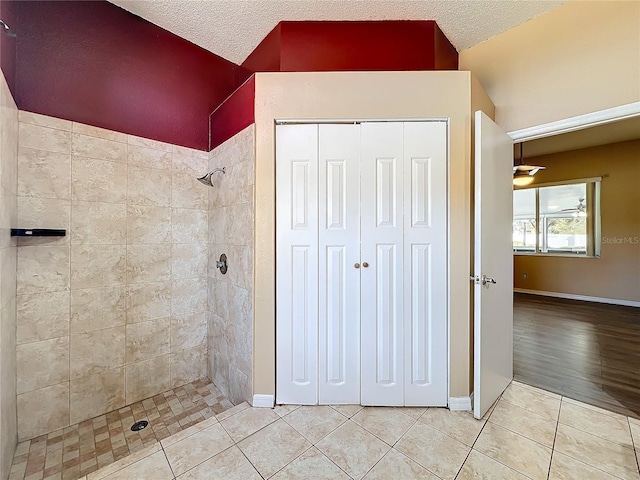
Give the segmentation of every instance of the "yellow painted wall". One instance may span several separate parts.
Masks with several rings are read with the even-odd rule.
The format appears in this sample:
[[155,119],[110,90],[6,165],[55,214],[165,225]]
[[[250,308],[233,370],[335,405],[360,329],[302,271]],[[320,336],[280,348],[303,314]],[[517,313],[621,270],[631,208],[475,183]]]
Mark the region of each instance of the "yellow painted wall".
[[[602,245],[600,258],[577,258],[516,255],[514,259],[514,283],[517,288],[635,301],[640,301],[640,139],[574,151],[548,155],[527,159],[527,163],[546,166],[547,169],[536,174],[536,184],[578,178],[585,178],[609,174],[601,182],[601,217]],[[528,279],[522,278],[526,271]]]
[[485,88],[496,107],[496,120],[507,132],[638,101],[640,100],[640,1],[583,1],[573,0],[549,12],[466,50],[460,52],[460,69],[471,71]]
[[[450,301],[451,331],[451,349],[450,392],[452,396],[469,396],[470,362],[470,283],[468,279],[470,260],[470,216],[471,200],[470,177],[471,128],[471,75],[467,72],[350,72],[328,73],[256,73],[256,203],[255,226],[255,281],[254,394],[275,394],[275,163],[274,122],[278,119],[399,119],[450,118],[450,246],[451,294],[455,301]],[[486,103],[487,99],[477,90],[478,103]]]

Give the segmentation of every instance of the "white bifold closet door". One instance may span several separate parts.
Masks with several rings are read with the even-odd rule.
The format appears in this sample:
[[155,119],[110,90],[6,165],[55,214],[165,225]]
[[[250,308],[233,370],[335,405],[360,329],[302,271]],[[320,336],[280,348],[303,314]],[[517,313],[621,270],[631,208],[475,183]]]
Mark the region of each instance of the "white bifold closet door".
[[278,125],[276,130],[277,250],[277,378],[276,401],[280,403],[318,404],[359,403],[366,405],[447,405],[447,259],[446,122],[377,122],[357,124]]

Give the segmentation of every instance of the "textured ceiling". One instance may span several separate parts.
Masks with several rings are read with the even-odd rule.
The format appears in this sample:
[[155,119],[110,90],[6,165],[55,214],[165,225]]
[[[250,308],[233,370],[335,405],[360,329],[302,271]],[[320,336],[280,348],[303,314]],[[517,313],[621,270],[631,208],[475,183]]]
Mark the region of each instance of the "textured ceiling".
[[435,20],[452,44],[461,51],[557,7],[566,2],[552,0],[217,0],[110,0],[115,4],[218,55],[238,64],[242,63],[263,38],[282,20]]

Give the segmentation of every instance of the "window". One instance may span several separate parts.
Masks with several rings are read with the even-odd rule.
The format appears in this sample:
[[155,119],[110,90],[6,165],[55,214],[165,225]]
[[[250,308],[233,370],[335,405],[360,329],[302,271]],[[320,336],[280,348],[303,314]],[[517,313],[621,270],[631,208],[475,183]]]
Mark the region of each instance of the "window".
[[599,202],[600,178],[571,182],[542,185],[514,190],[513,197],[513,249],[515,253],[544,254],[558,254],[584,256],[598,256],[600,247],[599,236]]

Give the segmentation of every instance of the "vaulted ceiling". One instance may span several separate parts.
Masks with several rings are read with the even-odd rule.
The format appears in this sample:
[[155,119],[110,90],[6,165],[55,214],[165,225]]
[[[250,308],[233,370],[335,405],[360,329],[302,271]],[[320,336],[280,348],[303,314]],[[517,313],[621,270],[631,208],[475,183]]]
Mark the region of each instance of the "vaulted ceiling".
[[242,62],[260,42],[281,20],[434,20],[459,52],[557,7],[566,2],[554,0],[310,0],[109,0],[115,4],[201,47],[238,64]]

